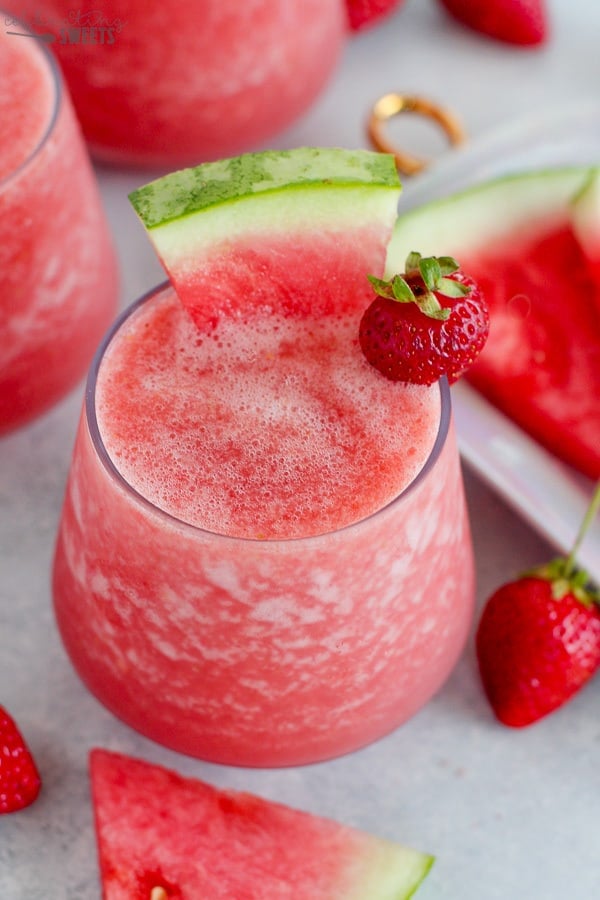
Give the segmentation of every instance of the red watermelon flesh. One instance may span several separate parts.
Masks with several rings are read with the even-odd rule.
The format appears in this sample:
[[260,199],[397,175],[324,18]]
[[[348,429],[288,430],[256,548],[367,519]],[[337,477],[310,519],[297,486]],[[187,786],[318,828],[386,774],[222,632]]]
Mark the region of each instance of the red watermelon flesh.
[[600,387],[600,285],[569,224],[564,224],[541,234],[538,227],[533,236],[520,233],[469,258],[463,251],[460,264],[480,282],[490,308],[491,326],[488,343],[467,378],[488,399],[558,457],[592,478],[600,478],[600,405],[597,400]]
[[209,332],[217,325],[215,310],[222,316],[252,315],[257,309],[265,314],[276,310],[284,316],[295,317],[336,315],[348,309],[348,295],[350,290],[355,308],[362,310],[369,304],[373,292],[365,273],[382,272],[390,226],[370,223],[353,225],[351,238],[342,228],[338,231],[282,235],[276,231],[235,241],[235,259],[229,241],[213,247],[205,260],[201,256],[190,265],[187,260],[178,265],[163,260],[178,294],[200,331]]
[[244,793],[222,790],[149,763],[96,748],[89,757],[104,900],[308,900],[400,900],[413,894],[432,864],[432,857],[340,824]]

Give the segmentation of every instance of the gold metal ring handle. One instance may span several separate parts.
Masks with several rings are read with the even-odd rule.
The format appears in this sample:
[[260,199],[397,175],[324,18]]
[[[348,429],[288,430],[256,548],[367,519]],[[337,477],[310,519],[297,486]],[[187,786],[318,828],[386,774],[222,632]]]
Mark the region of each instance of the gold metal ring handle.
[[367,130],[370,142],[375,149],[394,155],[399,172],[405,175],[414,175],[426,168],[430,161],[400,150],[387,139],[384,132],[385,125],[389,119],[406,112],[416,113],[437,122],[445,133],[451,145],[458,145],[465,141],[466,135],[462,126],[454,114],[435,103],[422,97],[397,93],[390,93],[381,97],[373,106],[367,125]]

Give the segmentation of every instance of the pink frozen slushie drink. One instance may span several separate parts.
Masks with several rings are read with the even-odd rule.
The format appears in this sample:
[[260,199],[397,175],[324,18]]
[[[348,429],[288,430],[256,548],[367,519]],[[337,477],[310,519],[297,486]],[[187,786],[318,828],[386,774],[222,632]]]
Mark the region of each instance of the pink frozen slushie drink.
[[105,330],[115,313],[117,298],[116,263],[91,166],[69,100],[62,87],[56,68],[37,39],[26,35],[22,26],[5,16],[0,34],[0,257],[0,433],[21,424],[49,407],[82,377]]
[[38,33],[48,34],[67,81],[82,128],[94,155],[104,161],[137,166],[168,166],[193,164],[249,149],[275,135],[303,114],[323,89],[337,63],[347,28],[344,0],[112,0],[96,0],[87,6],[74,4],[71,0],[7,0],[8,6],[27,19]]
[[[385,734],[414,713],[445,680],[463,645],[471,617],[473,598],[471,547],[446,382],[427,387],[390,383],[367,364],[358,344],[358,325],[369,290],[366,266],[382,271],[389,223],[379,228],[381,199],[374,214],[366,185],[336,188],[326,177],[321,186],[299,184],[283,204],[286,217],[293,206],[291,232],[279,233],[274,209],[263,225],[273,233],[251,243],[260,273],[273,253],[271,276],[285,254],[296,279],[311,278],[319,265],[330,266],[319,297],[292,296],[276,279],[228,306],[211,302],[194,322],[170,285],[158,289],[136,304],[112,330],[93,368],[72,467],[58,543],[55,570],[55,607],[66,648],[87,685],[110,709],[143,733],[182,752],[225,763],[262,766],[306,763],[348,752]],[[326,222],[322,204],[319,230],[300,247],[299,204],[317,212],[321,190],[334,193],[336,215],[346,201],[361,208],[355,224]],[[248,246],[230,246],[231,266],[248,272]],[[360,154],[339,161],[360,162],[369,180],[378,161]],[[247,165],[267,167],[273,179],[280,160],[260,158]],[[386,200],[386,220],[394,221],[396,194]],[[302,153],[284,158],[287,178]],[[247,222],[242,207],[225,212]],[[221,256],[207,252],[221,272]]]

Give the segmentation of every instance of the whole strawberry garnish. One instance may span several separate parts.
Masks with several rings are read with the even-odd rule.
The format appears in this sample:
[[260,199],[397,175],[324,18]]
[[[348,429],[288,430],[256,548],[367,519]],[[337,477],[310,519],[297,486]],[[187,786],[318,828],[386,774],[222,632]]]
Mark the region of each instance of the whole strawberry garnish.
[[377,295],[362,317],[359,330],[360,346],[368,362],[391,380],[425,384],[431,384],[445,374],[452,383],[471,365],[482,349],[489,331],[489,317],[486,305],[475,281],[460,271],[458,262],[451,257],[423,257],[414,251],[407,258],[404,275],[396,275],[388,281],[368,276]]
[[569,558],[558,558],[547,565],[502,586],[494,593],[485,606],[476,634],[476,646],[479,668],[484,688],[496,716],[504,724],[515,727],[527,726],[559,708],[589,680],[600,665],[600,597],[588,587],[586,573],[575,568],[574,562],[576,550],[600,503],[600,482]]
[[4,709],[0,706],[0,814],[13,812],[28,806],[37,798],[41,785],[41,780],[34,761],[14,721]]
[[503,42],[519,45],[533,45],[545,43],[548,36],[548,27],[546,10],[544,0],[439,0],[450,14],[463,24],[478,32]]
[[365,29],[379,23],[380,20],[390,14],[399,4],[402,0],[346,0],[347,13],[350,27],[352,31],[357,31]]

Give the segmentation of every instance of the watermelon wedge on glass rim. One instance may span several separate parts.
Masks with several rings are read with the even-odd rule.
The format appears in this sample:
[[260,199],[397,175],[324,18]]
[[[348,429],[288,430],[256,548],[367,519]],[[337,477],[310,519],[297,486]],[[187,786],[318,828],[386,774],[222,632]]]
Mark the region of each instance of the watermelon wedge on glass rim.
[[443,199],[424,204],[398,217],[386,264],[392,272],[414,244],[430,255],[443,251],[455,255],[480,284],[490,310],[490,336],[480,357],[466,377],[485,397],[558,458],[593,479],[600,477],[600,406],[597,399],[600,382],[600,194],[598,169],[586,166],[553,169],[505,176]]
[[412,896],[431,868],[433,856],[338,823],[246,793],[220,789],[147,762],[96,748],[89,757],[103,895],[103,900],[303,900],[403,900]]
[[109,709],[143,734],[180,752],[222,763],[256,766],[297,765],[339,756],[386,735],[419,710],[444,683],[460,655],[470,627],[474,602],[472,545],[446,382],[429,385],[392,383],[367,363],[359,343],[359,322],[374,295],[367,276],[383,274],[387,244],[395,222],[400,187],[393,157],[364,151],[307,148],[219,162],[169,176],[136,192],[132,198],[172,279],[126,310],[96,359],[66,495],[54,566],[55,609],[64,644],[84,682]]
[[384,154],[328,148],[301,148],[289,151],[271,151],[245,155],[171,173],[134,191],[129,197],[179,297],[201,331],[213,327],[218,317],[272,311],[285,315],[330,314],[346,305],[348,288],[363,295],[365,305],[372,292],[366,276],[374,268],[382,270],[401,190],[392,157]]

